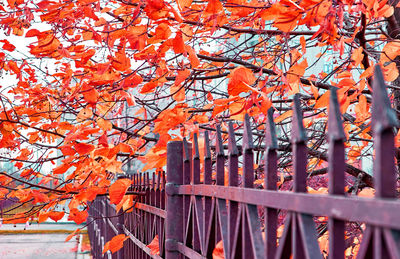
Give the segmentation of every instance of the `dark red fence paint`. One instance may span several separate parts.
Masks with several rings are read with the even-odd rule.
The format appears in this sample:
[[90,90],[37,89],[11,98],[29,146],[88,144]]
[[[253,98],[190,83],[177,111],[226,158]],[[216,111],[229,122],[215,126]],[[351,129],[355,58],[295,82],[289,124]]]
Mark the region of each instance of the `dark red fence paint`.
[[[253,141],[249,118],[245,119],[242,148],[237,147],[233,126],[229,124],[228,145],[228,157],[225,156],[220,126],[216,127],[215,164],[213,168],[209,133],[205,132],[205,144],[203,170],[201,175],[200,154],[197,135],[193,135],[193,146],[185,140],[167,143],[167,182],[163,173],[149,177],[148,173],[134,174],[132,190],[145,193],[139,197],[133,212],[120,215],[116,214],[115,207],[104,198],[97,198],[90,207],[90,218],[89,233],[93,258],[211,258],[216,244],[223,239],[224,258],[291,258],[323,258],[319,248],[316,226],[312,216],[328,216],[330,258],[345,258],[345,222],[354,221],[365,223],[366,227],[358,255],[359,258],[400,258],[400,204],[396,196],[396,181],[394,135],[393,128],[398,125],[396,115],[391,108],[381,70],[377,67],[374,74],[372,109],[372,129],[374,136],[375,161],[373,170],[376,193],[376,198],[345,197],[344,188],[345,154],[344,143],[345,139],[336,91],[331,89],[328,125],[329,147],[328,157],[329,195],[306,194],[307,169],[307,137],[303,125],[299,97],[295,97],[291,140],[294,178],[293,192],[277,191],[277,141],[272,113],[268,114],[265,139],[265,176],[264,189],[254,189]],[[122,233],[129,236],[123,249],[113,254],[109,253],[102,255],[102,246],[114,236]],[[278,209],[288,211],[283,233],[277,246]],[[160,253],[155,256],[147,246],[158,234]],[[242,181],[238,181],[239,160],[243,163]],[[228,171],[228,186],[225,186],[225,166]],[[212,183],[213,171],[216,181]]]

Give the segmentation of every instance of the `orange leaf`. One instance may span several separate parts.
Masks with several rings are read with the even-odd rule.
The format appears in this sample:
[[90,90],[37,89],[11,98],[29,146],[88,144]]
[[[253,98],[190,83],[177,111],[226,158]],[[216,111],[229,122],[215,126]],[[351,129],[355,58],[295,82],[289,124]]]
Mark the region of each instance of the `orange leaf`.
[[215,14],[219,13],[223,11],[223,7],[222,3],[218,0],[209,0],[208,3],[208,4],[204,12],[208,14]]
[[115,236],[109,241],[105,244],[103,250],[102,254],[106,253],[109,250],[113,253],[119,250],[123,247],[123,242],[129,237],[124,234],[120,234],[120,235]]
[[89,153],[93,150],[94,150],[94,146],[90,144],[84,143],[76,143],[74,146],[76,151],[81,155],[85,155]]
[[289,84],[295,84],[299,83],[300,79],[300,77],[304,75],[305,71],[306,67],[307,69],[308,64],[306,59],[304,59],[301,63],[297,63],[291,67],[287,73],[287,79]]
[[252,89],[249,86],[255,83],[256,79],[252,71],[253,70],[251,70],[245,67],[241,66],[234,69],[229,76],[230,78],[228,85],[228,94],[234,96],[236,96],[243,92],[246,92]]
[[69,215],[68,220],[72,220],[77,224],[81,224],[86,221],[86,220],[88,216],[88,212],[86,210],[82,211],[77,210],[79,209],[74,208],[70,210],[70,214]]
[[66,164],[62,164],[59,166],[53,169],[53,174],[63,174],[71,167],[67,162]]
[[287,111],[276,118],[274,120],[275,123],[278,123],[293,115],[293,111],[292,110],[288,110],[290,111]]
[[172,42],[173,46],[173,49],[176,54],[184,53],[185,51],[185,46],[182,35],[182,31],[181,33],[180,31],[176,33],[176,37],[174,38]]
[[45,212],[41,211],[40,213],[39,211],[38,222],[39,223],[41,223],[47,220],[49,216],[49,212]]
[[175,85],[177,86],[179,85],[189,77],[191,73],[190,70],[186,69],[184,70],[182,70],[178,71],[178,75],[176,77],[175,81]]
[[328,107],[329,101],[330,92],[328,91],[327,91],[322,95],[320,96],[315,105],[314,108],[315,109],[321,108]]
[[107,131],[112,129],[112,123],[109,121],[102,118],[100,118],[97,121],[96,120],[97,124],[103,131]]
[[158,85],[158,83],[154,81],[150,81],[152,82],[149,82],[143,85],[143,86],[140,91],[141,94],[145,94],[151,92],[155,91],[154,90]]
[[118,145],[120,149],[121,152],[126,153],[132,153],[133,151],[131,146],[127,144],[123,143],[119,143]]
[[68,242],[72,237],[76,235],[80,232],[80,228],[78,228],[75,230],[69,235],[67,237],[65,240],[65,242]]
[[56,222],[63,218],[63,217],[65,213],[61,211],[62,212],[56,211],[53,211],[49,212],[49,217]]
[[182,10],[191,6],[192,2],[192,0],[177,0],[176,2],[178,3],[178,7]]
[[371,198],[375,196],[375,190],[373,188],[367,187],[363,189],[361,189],[363,190],[359,192],[357,196],[362,197],[367,197]]
[[158,235],[156,235],[153,240],[152,240],[150,244],[147,245],[148,248],[150,248],[150,254],[153,255],[158,255],[160,254],[159,247],[159,240]]
[[389,65],[382,67],[383,72],[385,81],[391,82],[395,80],[399,77],[399,72],[398,70],[395,62],[391,62]]
[[215,247],[212,254],[213,259],[223,259],[225,258],[224,255],[223,241],[222,240],[218,242]]
[[189,57],[188,58],[193,68],[195,68],[199,66],[200,65],[200,61],[194,49],[191,47],[187,45],[186,44],[185,48],[188,53]]
[[82,94],[86,102],[90,104],[93,104],[97,102],[99,94],[96,89],[91,87],[87,85],[85,85],[82,89]]
[[125,179],[119,179],[110,186],[109,190],[110,202],[113,204],[117,204],[121,201],[127,190],[130,186],[131,184],[131,180],[129,179],[123,178]]
[[351,57],[352,59],[353,61],[354,59],[355,64],[353,64],[357,67],[361,62],[364,56],[363,52],[363,48],[362,47],[358,47],[360,48],[354,50]]
[[7,40],[0,40],[0,42],[4,43],[3,48],[3,49],[11,52],[15,50],[16,47]]

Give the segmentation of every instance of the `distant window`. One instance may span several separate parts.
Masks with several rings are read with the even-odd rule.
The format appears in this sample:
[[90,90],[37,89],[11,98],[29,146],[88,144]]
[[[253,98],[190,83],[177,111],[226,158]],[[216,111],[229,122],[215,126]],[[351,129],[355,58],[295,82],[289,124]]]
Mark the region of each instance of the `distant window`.
[[331,63],[325,63],[323,66],[323,72],[327,73],[328,74],[332,72],[333,70],[333,64]]

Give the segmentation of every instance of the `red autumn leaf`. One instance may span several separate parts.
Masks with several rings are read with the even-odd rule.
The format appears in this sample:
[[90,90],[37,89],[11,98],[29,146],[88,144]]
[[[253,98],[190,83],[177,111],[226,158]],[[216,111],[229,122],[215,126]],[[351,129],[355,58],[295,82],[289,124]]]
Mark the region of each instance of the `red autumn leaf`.
[[38,219],[38,223],[41,223],[47,220],[49,216],[49,212],[41,212],[43,211],[39,212]]
[[50,211],[48,215],[50,218],[56,222],[63,218],[63,217],[65,213],[63,212],[54,211]]
[[53,169],[53,174],[64,174],[71,166],[68,164],[61,164],[61,165]]
[[40,35],[41,32],[39,30],[35,29],[32,29],[30,30],[26,33],[25,37],[38,37],[36,36]]
[[190,46],[186,45],[185,48],[185,49],[188,53],[188,58],[193,68],[195,68],[199,66],[200,65],[200,61],[194,49]]
[[141,87],[140,93],[144,94],[149,93],[154,91],[154,90],[158,85],[158,83],[154,81],[146,83],[142,88]]
[[143,78],[140,75],[134,74],[123,80],[123,84],[122,85],[123,89],[127,90],[127,89],[135,87],[141,83],[143,82]]
[[120,149],[120,152],[127,153],[132,153],[133,151],[131,146],[127,144],[123,143],[119,143],[118,145]]
[[109,189],[110,203],[113,204],[117,204],[121,201],[127,190],[130,186],[132,182],[130,179],[123,178],[125,179],[119,179],[111,185]]
[[150,248],[150,254],[153,255],[158,255],[160,254],[159,245],[159,239],[157,234],[152,241],[146,246],[149,248]]
[[176,77],[175,81],[175,85],[179,85],[188,78],[190,74],[190,70],[186,69],[184,70],[178,71],[178,75]]
[[85,222],[88,216],[88,212],[86,210],[82,211],[79,210],[75,208],[72,208],[69,215],[68,220],[73,220],[77,225],[81,224]]
[[65,242],[68,242],[73,237],[79,233],[81,229],[79,228],[78,228],[75,230],[69,235],[67,237],[65,240]]
[[106,147],[110,146],[108,144],[108,140],[107,135],[105,132],[103,135],[99,137],[98,143],[103,146]]
[[108,251],[112,251],[110,252],[114,253],[122,248],[123,246],[124,241],[129,237],[124,234],[119,234],[121,235],[114,236],[110,241],[106,242],[106,243],[103,248],[102,254],[106,253]]
[[331,92],[327,91],[322,95],[320,96],[316,103],[314,107],[316,109],[321,108],[328,107],[329,103],[329,99],[330,93]]
[[174,38],[172,42],[173,46],[173,49],[176,54],[184,53],[185,51],[185,46],[182,35],[182,31],[181,33],[180,31],[176,33],[176,37]]
[[205,10],[205,13],[210,14],[215,14],[219,13],[223,11],[223,6],[221,2],[222,1],[216,0],[209,0],[207,6]]
[[4,43],[3,48],[3,49],[11,52],[15,50],[16,47],[7,40],[0,40],[0,42]]
[[245,67],[241,66],[234,69],[229,76],[230,78],[228,85],[228,91],[229,95],[236,96],[243,92],[246,92],[252,89],[248,86],[250,86],[255,83],[256,79],[252,71],[253,70],[251,70]]
[[71,145],[63,145],[65,146],[61,146],[60,149],[64,156],[68,156],[76,154],[76,152],[72,147]]
[[94,150],[94,146],[90,144],[84,143],[76,143],[74,146],[75,150],[81,155],[85,155],[89,153],[93,150]]
[[81,91],[84,98],[86,102],[90,104],[94,104],[97,103],[99,95],[98,91],[94,88],[86,84],[82,87],[82,91]]
[[225,258],[224,255],[223,241],[221,239],[216,245],[213,251],[212,255],[213,259],[223,259]]

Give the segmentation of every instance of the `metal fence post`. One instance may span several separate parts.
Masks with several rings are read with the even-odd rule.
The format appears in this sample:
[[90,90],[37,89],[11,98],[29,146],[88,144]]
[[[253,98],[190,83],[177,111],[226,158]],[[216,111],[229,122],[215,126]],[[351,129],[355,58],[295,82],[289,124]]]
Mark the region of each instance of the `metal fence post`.
[[165,239],[166,257],[167,259],[180,258],[180,254],[178,251],[177,242],[183,242],[183,232],[184,228],[183,223],[183,213],[184,209],[183,204],[183,196],[175,194],[178,186],[183,184],[183,145],[182,141],[173,141],[168,143],[167,148],[167,170],[166,199],[166,234]]

